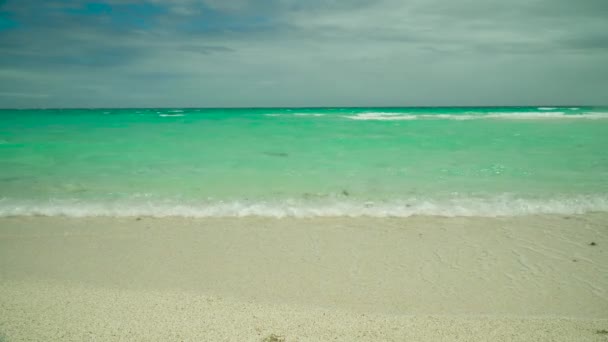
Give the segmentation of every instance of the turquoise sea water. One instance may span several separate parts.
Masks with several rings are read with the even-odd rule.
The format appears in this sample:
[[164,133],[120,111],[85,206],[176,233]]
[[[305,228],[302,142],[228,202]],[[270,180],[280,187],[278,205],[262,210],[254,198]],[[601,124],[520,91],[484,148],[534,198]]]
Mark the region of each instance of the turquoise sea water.
[[474,215],[485,216],[608,211],[608,108],[572,107],[497,107],[493,108],[294,108],[218,109],[126,109],[0,110],[0,216],[18,215],[119,216],[143,215],[160,216],[345,216]]

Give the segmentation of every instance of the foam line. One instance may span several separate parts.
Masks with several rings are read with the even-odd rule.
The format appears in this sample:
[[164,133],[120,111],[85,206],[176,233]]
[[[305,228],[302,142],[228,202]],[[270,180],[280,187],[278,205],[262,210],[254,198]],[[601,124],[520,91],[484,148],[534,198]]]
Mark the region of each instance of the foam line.
[[406,199],[376,202],[359,200],[331,200],[319,201],[290,199],[270,201],[245,201],[188,203],[160,201],[156,203],[132,200],[100,202],[86,202],[74,200],[25,201],[6,199],[0,200],[0,217],[17,216],[53,216],[86,217],[100,216],[119,217],[144,216],[157,217],[244,217],[250,216],[277,217],[407,217],[416,215],[454,217],[493,217],[544,214],[581,214],[591,212],[608,212],[608,196],[580,196],[565,198],[535,199],[515,198],[504,195],[490,198],[456,198],[440,200],[426,199]]

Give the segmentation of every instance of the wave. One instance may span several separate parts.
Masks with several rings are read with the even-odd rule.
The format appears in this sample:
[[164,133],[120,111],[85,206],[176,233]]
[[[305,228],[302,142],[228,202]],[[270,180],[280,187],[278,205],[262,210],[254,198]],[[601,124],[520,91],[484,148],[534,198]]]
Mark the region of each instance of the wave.
[[[362,121],[398,121],[421,120],[455,120],[459,121],[468,120],[551,120],[564,119],[571,120],[582,119],[589,120],[608,119],[608,112],[591,111],[581,112],[571,112],[577,108],[539,107],[536,111],[490,111],[486,112],[482,111],[468,111],[457,113],[444,113],[438,112],[434,113],[424,112],[375,111],[343,113],[294,112],[284,113],[267,113],[262,115],[269,117],[293,118],[300,117],[310,117],[343,118]],[[554,111],[557,109],[562,109],[559,111]]]
[[159,114],[159,117],[182,117],[186,115],[184,114],[174,114],[162,113],[164,114]]
[[273,117],[319,117],[327,115],[324,113],[291,113],[291,112],[287,114],[273,113],[264,114],[264,116]]
[[343,116],[352,120],[392,121],[407,120],[417,120],[421,119],[426,120],[477,120],[488,119],[511,120],[535,120],[558,119],[585,119],[589,120],[596,119],[608,119],[608,113],[593,112],[589,113],[573,114],[567,114],[564,112],[498,112],[476,113],[469,112],[464,114],[423,114],[401,113],[362,113],[354,115]]
[[423,116],[419,115],[415,115],[409,114],[402,115],[398,113],[382,113],[375,112],[371,113],[363,113],[352,116],[345,116],[346,118],[354,120],[361,120],[365,121],[369,120],[384,121],[388,121],[411,120],[415,120]]
[[407,217],[419,215],[426,216],[461,217],[494,217],[548,214],[582,214],[590,212],[608,212],[608,197],[600,196],[580,196],[564,198],[542,199],[515,198],[504,195],[491,198],[472,197],[468,198],[455,198],[443,200],[418,199],[383,201],[366,201],[344,200],[312,201],[289,199],[281,201],[240,201],[205,203],[131,202],[115,202],[97,203],[72,200],[52,200],[44,202],[11,200],[7,199],[0,200],[0,217],[23,216],[112,217],[132,217],[136,216],[209,218],[258,216],[279,218],[290,217],[302,218],[323,217]]

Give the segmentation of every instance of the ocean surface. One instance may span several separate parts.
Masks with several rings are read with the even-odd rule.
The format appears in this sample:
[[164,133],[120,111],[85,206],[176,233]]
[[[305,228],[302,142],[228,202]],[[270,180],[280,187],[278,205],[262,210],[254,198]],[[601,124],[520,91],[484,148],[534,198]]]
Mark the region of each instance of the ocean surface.
[[55,215],[82,216],[174,216],[197,217],[264,216],[282,217],[351,216],[404,217],[414,215],[467,216],[506,216],[555,213],[572,214],[608,210],[608,108],[576,107],[537,107],[445,108],[266,108],[244,109],[90,109],[0,110],[0,216]]

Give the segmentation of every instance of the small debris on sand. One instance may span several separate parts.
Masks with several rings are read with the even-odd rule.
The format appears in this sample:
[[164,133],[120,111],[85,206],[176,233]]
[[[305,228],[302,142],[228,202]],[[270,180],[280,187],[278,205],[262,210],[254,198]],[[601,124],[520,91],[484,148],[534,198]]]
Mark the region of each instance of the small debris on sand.
[[282,336],[274,334],[271,334],[262,340],[262,342],[285,342],[285,338]]

